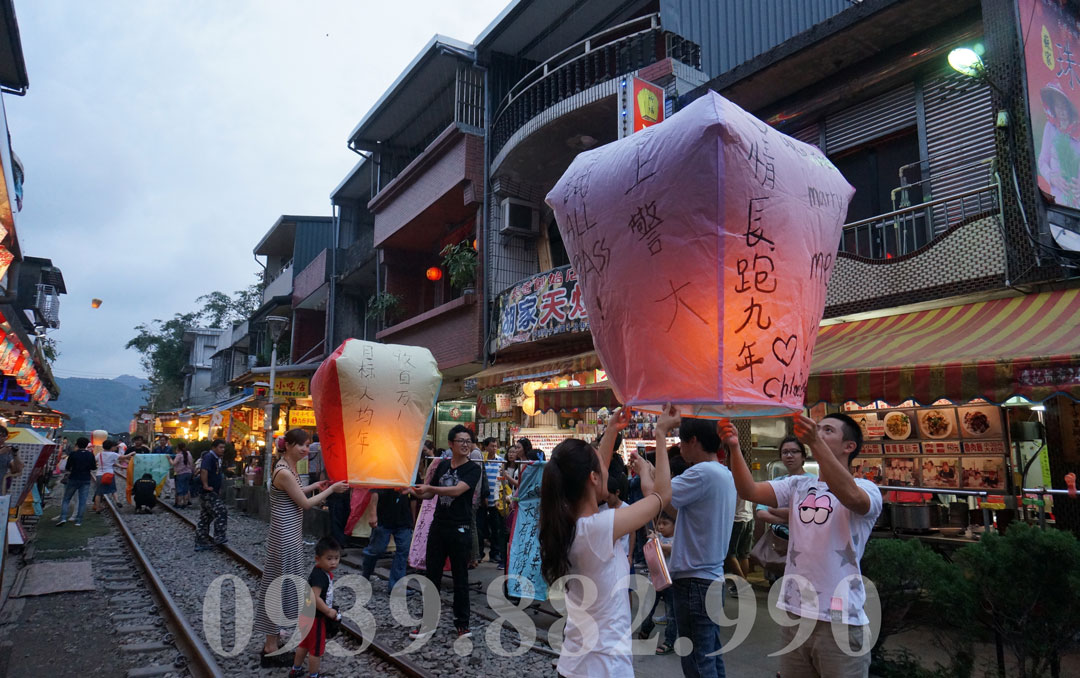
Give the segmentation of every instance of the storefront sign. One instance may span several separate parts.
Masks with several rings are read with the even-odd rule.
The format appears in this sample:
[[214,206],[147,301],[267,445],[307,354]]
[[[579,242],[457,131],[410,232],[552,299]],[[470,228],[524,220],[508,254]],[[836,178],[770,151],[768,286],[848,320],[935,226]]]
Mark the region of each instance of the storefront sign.
[[920,454],[920,445],[917,443],[890,443],[884,445],[885,454],[891,454],[916,455]]
[[1027,78],[1028,103],[1037,162],[1038,183],[1041,190],[1059,205],[1080,209],[1080,192],[1077,188],[1080,177],[1080,30],[1077,12],[1071,4],[1053,0],[1019,0],[1019,12]]
[[46,415],[32,415],[29,420],[31,428],[60,428],[62,425],[62,420],[60,416]]
[[17,382],[15,377],[4,375],[0,381],[0,401],[7,402],[30,402],[30,396]]
[[289,428],[302,427],[316,427],[316,422],[315,413],[313,409],[307,409],[293,408],[289,410]]
[[310,380],[305,377],[288,377],[284,378],[278,377],[275,381],[274,392],[276,397],[305,398],[310,396]]
[[961,447],[959,441],[929,442],[923,442],[923,452],[926,454],[940,454],[959,455],[961,452]]
[[965,454],[1002,455],[1006,455],[1006,447],[1004,441],[981,441],[977,442],[971,441],[964,441],[963,448]]
[[437,421],[442,422],[455,423],[463,423],[475,421],[475,405],[459,402],[446,402],[437,404]]
[[514,344],[534,341],[566,333],[589,331],[589,323],[576,275],[570,266],[564,266],[528,278],[499,296],[496,303],[499,332],[496,341],[497,350]]

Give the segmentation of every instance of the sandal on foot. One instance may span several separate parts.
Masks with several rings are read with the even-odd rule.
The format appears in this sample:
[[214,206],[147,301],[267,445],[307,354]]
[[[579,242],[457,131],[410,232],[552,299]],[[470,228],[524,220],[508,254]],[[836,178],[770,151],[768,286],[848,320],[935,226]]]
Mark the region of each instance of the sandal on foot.
[[656,648],[655,653],[657,656],[668,655],[674,652],[673,646],[666,644],[668,643],[663,643]]

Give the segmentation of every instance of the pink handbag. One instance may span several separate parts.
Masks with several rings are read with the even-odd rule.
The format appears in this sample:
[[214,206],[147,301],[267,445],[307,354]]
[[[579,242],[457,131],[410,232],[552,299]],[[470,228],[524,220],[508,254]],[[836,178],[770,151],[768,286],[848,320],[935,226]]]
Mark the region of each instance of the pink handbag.
[[648,567],[650,579],[656,591],[660,592],[670,587],[673,582],[666,561],[659,536],[653,532],[643,546],[644,557]]

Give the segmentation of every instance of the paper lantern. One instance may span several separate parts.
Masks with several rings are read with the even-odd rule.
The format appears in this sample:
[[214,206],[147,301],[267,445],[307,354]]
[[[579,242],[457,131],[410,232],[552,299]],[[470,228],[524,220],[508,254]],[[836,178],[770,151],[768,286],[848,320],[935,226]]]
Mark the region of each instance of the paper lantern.
[[569,385],[569,380],[565,379],[563,379],[558,382],[558,387],[561,388],[567,388]]
[[442,376],[430,351],[422,347],[385,344],[349,339],[336,349],[319,367],[311,381],[311,391],[322,451],[328,475],[333,480],[348,480],[352,486],[405,487],[413,484],[425,436],[442,382]]
[[537,413],[535,398],[534,396],[530,396],[523,399],[521,406],[524,413],[529,416],[533,416]]
[[760,416],[790,413],[802,408],[813,348],[848,204],[854,191],[820,150],[781,134],[711,91],[667,120],[631,136],[578,155],[546,199],[553,210],[580,286],[596,349],[618,399],[626,405],[655,410],[668,401],[678,404],[684,414],[703,416]]
[[525,382],[522,386],[522,392],[526,397],[530,397],[534,395],[536,391],[542,386],[542,382],[532,381],[534,382]]
[[429,267],[426,271],[426,276],[429,281],[435,282],[441,280],[443,276],[443,272],[441,268],[435,266]]
[[104,430],[94,430],[91,434],[91,442],[94,448],[99,448],[108,438],[108,432]]
[[91,306],[95,309],[100,308],[101,304],[102,304],[102,300],[97,298],[93,298],[91,302]]

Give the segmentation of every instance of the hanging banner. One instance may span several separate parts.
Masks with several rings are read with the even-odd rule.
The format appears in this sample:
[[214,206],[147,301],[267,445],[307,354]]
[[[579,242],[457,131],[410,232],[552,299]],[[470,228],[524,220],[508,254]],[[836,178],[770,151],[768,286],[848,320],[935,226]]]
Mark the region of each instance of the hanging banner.
[[572,332],[589,332],[589,321],[576,276],[571,266],[563,266],[528,278],[501,294],[496,301],[496,314],[499,330],[496,340],[497,350],[519,343],[524,343]]
[[1075,5],[1057,0],[1019,0],[1019,12],[1027,79],[1028,103],[1037,161],[1038,182],[1040,189],[1058,205],[1080,209],[1080,26]]
[[155,495],[160,497],[162,489],[171,469],[170,459],[168,455],[160,454],[136,454],[129,462],[125,487],[126,500],[131,503],[134,482],[142,478],[148,472],[155,483]]
[[[510,547],[508,574],[519,576],[533,585],[533,599],[540,601],[547,600],[548,595],[547,586],[541,572],[541,560],[539,536],[540,494],[543,470],[547,462],[537,462],[523,468],[521,481],[517,495],[519,500]],[[519,597],[527,597],[520,580],[516,577],[511,576],[507,583],[509,595]]]

